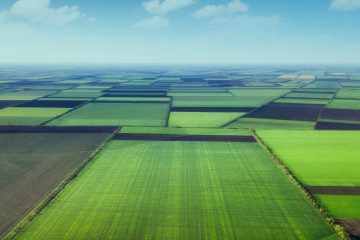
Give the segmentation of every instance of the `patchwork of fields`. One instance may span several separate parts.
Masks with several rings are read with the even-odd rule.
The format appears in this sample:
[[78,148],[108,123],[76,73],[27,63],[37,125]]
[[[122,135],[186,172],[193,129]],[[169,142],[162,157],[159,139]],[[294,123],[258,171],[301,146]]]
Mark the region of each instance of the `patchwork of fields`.
[[165,67],[161,68],[139,67],[51,68],[45,69],[21,68],[0,66],[0,238],[48,240],[67,239],[246,239],[348,239],[347,234],[354,239],[360,238],[360,147],[360,69],[330,69],[295,67],[191,67],[185,68]]

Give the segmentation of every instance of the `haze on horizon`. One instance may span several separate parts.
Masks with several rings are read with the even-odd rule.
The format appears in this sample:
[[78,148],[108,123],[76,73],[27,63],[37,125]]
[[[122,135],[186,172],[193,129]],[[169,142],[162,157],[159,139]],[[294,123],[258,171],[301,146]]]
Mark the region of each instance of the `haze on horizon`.
[[360,0],[297,0],[293,1],[275,0],[264,1],[256,0],[136,0],[129,1],[42,0],[1,0],[0,5],[0,63],[110,63],[193,64],[360,64]]

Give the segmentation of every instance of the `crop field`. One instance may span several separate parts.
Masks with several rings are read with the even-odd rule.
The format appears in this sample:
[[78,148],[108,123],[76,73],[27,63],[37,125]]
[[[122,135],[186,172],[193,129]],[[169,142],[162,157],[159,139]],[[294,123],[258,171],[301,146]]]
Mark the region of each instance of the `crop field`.
[[[359,214],[360,208],[358,202],[360,195],[360,178],[359,174],[360,168],[359,149],[360,135],[360,131],[289,131],[285,130],[279,131],[257,131],[261,138],[295,175],[310,191],[334,217],[340,220],[360,220]],[[313,186],[317,188],[312,190]]]
[[314,129],[316,124],[315,122],[305,121],[282,120],[276,119],[254,118],[248,118],[244,117],[246,118],[241,118],[225,126],[227,128],[233,128],[238,129],[236,128],[255,129],[289,129],[293,130],[300,129]]
[[346,234],[355,239],[360,236],[360,180],[359,176],[360,108],[359,70],[352,68],[311,66],[307,67],[256,66],[138,66],[102,66],[85,67],[49,66],[45,68],[0,66],[0,238],[11,232],[5,240],[22,239],[50,240],[71,239],[180,239],[338,239],[347,240]]
[[246,113],[218,112],[173,112],[170,114],[169,125],[171,127],[178,127],[183,128],[190,127],[198,128],[207,127],[221,127],[239,118]]
[[48,125],[55,126],[119,126],[123,125],[132,126],[165,126],[167,114],[169,108],[169,104],[163,103],[124,103],[118,102],[108,103],[110,102],[101,103],[96,102],[87,104],[49,123]]
[[66,108],[50,108],[46,107],[42,108],[36,107],[8,107],[0,110],[0,124],[3,125],[39,125],[53,118],[65,113],[72,109]]
[[[336,239],[336,236],[329,226],[279,170],[272,163],[256,143],[191,142],[181,141],[170,142],[160,141],[125,141],[113,140],[95,161],[91,162],[79,176],[35,219],[18,235],[17,239],[104,239],[108,238],[131,239],[269,239],[277,238],[298,239],[319,239],[323,238]],[[247,171],[250,166],[253,171]]]
[[0,190],[1,194],[0,203],[0,237],[2,237],[21,219],[35,207],[62,181],[87,159],[105,139],[110,133],[82,133],[75,129],[68,129],[68,133],[57,133],[51,129],[45,129],[40,127],[30,128],[15,128],[11,129],[0,127]]

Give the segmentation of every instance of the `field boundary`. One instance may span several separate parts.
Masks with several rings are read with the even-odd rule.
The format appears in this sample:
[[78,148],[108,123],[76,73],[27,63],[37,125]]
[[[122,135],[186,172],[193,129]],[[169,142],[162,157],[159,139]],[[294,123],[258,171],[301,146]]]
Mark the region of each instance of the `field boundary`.
[[286,166],[275,154],[272,149],[267,146],[257,134],[255,130],[252,130],[254,137],[257,141],[259,145],[265,152],[270,158],[272,162],[276,165],[279,170],[287,176],[290,181],[303,195],[310,204],[318,210],[321,215],[325,220],[334,230],[342,240],[351,240],[349,235],[344,228],[344,227],[336,223],[335,219],[332,218],[326,210],[321,207],[321,206],[306,189],[297,178]]
[[122,133],[117,133],[113,138],[113,140],[132,140],[155,141],[190,141],[219,142],[245,142],[256,143],[256,139],[252,136],[247,136],[225,135],[189,135],[167,134],[142,134]]
[[350,195],[359,196],[360,194],[360,187],[339,186],[305,186],[306,190],[311,194],[315,194],[332,195]]
[[41,125],[37,126],[24,126],[4,125],[0,125],[0,133],[111,133],[115,131],[119,127],[112,127],[108,126],[100,127],[92,127],[84,126],[86,127],[78,126],[71,126],[67,127],[61,126],[45,126]]
[[52,190],[40,201],[38,205],[21,219],[9,232],[4,234],[4,238],[0,238],[3,240],[10,240],[15,239],[16,235],[30,222],[54,199],[55,199],[58,194],[67,186],[67,184],[77,177],[77,176],[87,165],[89,163],[98,155],[111,140],[114,136],[118,132],[120,128],[116,128],[103,142],[103,143],[98,146],[90,155],[90,156],[81,163],[80,163],[78,167],[71,172],[67,177],[65,177],[63,181],[59,183],[59,185]]

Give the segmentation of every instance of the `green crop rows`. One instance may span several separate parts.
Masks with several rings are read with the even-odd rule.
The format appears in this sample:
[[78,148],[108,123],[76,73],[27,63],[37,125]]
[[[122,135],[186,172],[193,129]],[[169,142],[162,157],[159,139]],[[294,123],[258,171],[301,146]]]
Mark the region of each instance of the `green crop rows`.
[[185,142],[112,141],[102,153],[73,181],[66,188],[51,204],[18,235],[17,239],[127,239],[337,239],[335,233],[297,190],[266,156],[259,146],[253,143]]

